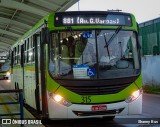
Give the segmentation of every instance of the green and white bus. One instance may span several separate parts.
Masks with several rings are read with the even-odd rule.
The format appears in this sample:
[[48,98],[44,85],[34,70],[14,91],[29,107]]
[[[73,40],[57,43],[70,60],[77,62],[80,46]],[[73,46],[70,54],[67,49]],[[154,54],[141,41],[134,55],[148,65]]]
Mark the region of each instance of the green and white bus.
[[44,117],[52,119],[69,119],[78,118],[101,117],[113,118],[118,115],[140,114],[142,111],[142,81],[140,59],[140,46],[138,40],[138,27],[135,18],[132,14],[120,12],[102,11],[79,11],[77,12],[62,12],[52,13],[45,17],[15,43],[11,48],[11,73],[11,82],[15,89],[23,89],[24,93],[25,103],[33,108]]
[[10,63],[8,59],[7,58],[7,57],[6,53],[0,53],[0,79],[10,79]]

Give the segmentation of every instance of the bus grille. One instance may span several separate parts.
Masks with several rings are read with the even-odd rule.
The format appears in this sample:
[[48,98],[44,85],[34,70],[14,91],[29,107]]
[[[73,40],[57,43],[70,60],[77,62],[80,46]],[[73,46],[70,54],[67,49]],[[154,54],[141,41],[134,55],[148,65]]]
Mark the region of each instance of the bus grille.
[[111,110],[101,111],[74,111],[72,112],[78,116],[86,116],[99,115],[110,115],[117,114],[121,113],[124,109],[125,108],[122,108],[118,109]]
[[74,92],[80,95],[100,95],[109,94],[113,94],[117,93],[121,91],[130,85],[128,84],[121,84],[117,85],[112,85],[96,86],[83,86],[85,85],[81,86],[63,86],[66,88],[72,91],[73,92]]

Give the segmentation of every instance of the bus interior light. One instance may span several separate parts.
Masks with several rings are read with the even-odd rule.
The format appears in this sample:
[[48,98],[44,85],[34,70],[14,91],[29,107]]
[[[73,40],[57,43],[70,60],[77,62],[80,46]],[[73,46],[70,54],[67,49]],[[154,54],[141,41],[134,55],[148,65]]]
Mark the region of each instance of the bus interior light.
[[61,96],[62,95],[51,93],[53,94],[49,94],[54,101],[65,106],[69,107],[69,106],[73,104],[67,100]]
[[125,101],[128,103],[130,103],[137,99],[143,92],[142,87],[141,89],[137,89],[139,90],[133,92]]

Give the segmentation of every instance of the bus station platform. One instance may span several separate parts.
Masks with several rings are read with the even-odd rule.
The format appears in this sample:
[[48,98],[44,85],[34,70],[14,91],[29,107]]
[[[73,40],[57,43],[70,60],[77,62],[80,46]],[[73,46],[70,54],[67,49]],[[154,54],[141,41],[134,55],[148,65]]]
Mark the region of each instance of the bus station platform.
[[[17,102],[17,100],[13,98],[12,94],[14,93],[0,93],[0,127],[22,127],[20,126],[27,127],[44,127],[44,126],[41,122],[41,120],[36,120],[36,119],[28,110],[27,111],[25,107],[23,107],[23,120],[21,120],[21,116],[17,114],[20,113],[20,104],[5,104],[3,103],[8,103],[8,102],[12,103],[13,102]],[[6,116],[2,116],[5,114],[15,114],[17,115]],[[23,124],[23,125],[21,124],[22,122]]]

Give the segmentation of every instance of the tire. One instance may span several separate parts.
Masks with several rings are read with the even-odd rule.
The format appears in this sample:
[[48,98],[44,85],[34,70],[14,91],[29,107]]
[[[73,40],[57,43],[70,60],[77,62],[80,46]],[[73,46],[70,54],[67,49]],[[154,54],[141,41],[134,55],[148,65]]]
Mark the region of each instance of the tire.
[[[16,99],[17,100],[19,101],[19,93],[17,92],[15,93]],[[19,90],[18,82],[17,85],[15,82],[15,90]]]
[[104,116],[103,119],[110,121],[114,121],[112,120],[116,117],[114,116]]

